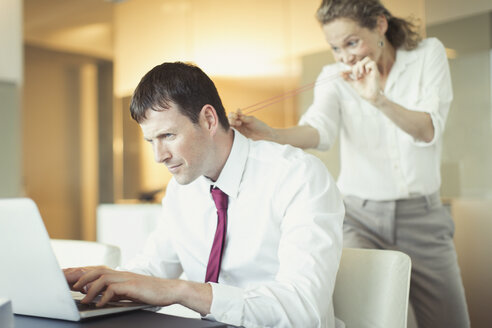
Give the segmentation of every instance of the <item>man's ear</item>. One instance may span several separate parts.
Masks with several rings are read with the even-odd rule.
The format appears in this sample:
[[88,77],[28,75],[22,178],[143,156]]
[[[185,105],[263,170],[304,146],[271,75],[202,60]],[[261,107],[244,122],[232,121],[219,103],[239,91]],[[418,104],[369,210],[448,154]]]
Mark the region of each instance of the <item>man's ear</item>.
[[215,109],[212,105],[207,104],[202,107],[200,114],[199,121],[200,119],[200,125],[209,131],[213,137],[216,133],[219,127],[219,122],[216,110]]

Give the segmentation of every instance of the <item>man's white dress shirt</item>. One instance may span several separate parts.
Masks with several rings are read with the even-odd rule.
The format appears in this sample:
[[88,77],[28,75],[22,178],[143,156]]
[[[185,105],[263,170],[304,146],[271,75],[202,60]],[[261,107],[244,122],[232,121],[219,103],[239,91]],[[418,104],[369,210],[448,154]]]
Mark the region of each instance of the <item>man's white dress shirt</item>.
[[332,146],[340,131],[340,145],[341,167],[338,185],[342,194],[356,196],[363,199],[380,200],[391,200],[407,198],[418,195],[430,195],[440,189],[440,157],[444,127],[452,98],[452,89],[448,63],[443,45],[434,37],[422,41],[416,50],[408,51],[399,48],[396,53],[396,60],[386,82],[384,93],[388,99],[410,110],[421,111],[430,114],[434,128],[434,139],[428,143],[417,141],[398,127],[380,111],[358,95],[354,89],[340,77],[334,79],[330,78],[346,68],[340,63],[325,66],[319,76],[317,85],[314,92],[314,102],[300,120],[299,125],[310,125],[318,130],[320,137],[319,149],[327,149]]
[[203,282],[217,224],[217,213],[210,191],[210,186],[215,185],[229,196],[226,240],[218,283],[211,283],[213,294],[211,316],[220,322],[247,327],[335,327],[332,301],[335,279],[341,255],[344,208],[341,196],[332,178],[320,160],[294,147],[263,141],[251,141],[235,130],[234,142],[228,159],[215,184],[203,176],[187,185],[179,185],[173,178],[169,184],[163,202],[163,218],[149,239],[143,252],[124,268],[135,272],[168,278],[177,278],[184,271],[190,281]]

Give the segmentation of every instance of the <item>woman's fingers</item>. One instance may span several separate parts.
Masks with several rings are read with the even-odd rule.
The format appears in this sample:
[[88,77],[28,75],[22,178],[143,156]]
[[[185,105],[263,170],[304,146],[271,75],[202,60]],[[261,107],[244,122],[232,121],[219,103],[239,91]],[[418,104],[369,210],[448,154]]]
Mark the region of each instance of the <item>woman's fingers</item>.
[[353,76],[352,79],[357,80],[363,79],[365,75],[369,74],[373,67],[373,65],[371,65],[375,62],[373,61],[368,57],[364,57],[364,58],[357,62],[352,68],[352,72]]
[[377,98],[380,88],[380,76],[377,65],[370,57],[365,57],[355,64],[350,69],[340,73],[341,77],[354,88],[357,93],[363,98],[371,102]]
[[236,112],[233,112],[229,113],[228,118],[229,122],[231,126],[236,128],[243,127],[247,128],[251,127],[250,124],[254,123],[256,117],[252,116],[244,115],[239,108]]
[[364,64],[364,69],[365,67],[366,74],[370,74],[372,72],[377,72],[377,66],[375,62],[371,60],[368,61],[368,62]]
[[234,112],[230,112],[228,115],[229,124],[234,127],[238,127],[242,125],[243,121],[243,117],[244,117],[240,109],[238,109]]
[[345,81],[350,82],[354,80],[352,76],[352,74],[353,74],[351,70],[347,70],[349,71],[344,71],[340,73],[341,76]]

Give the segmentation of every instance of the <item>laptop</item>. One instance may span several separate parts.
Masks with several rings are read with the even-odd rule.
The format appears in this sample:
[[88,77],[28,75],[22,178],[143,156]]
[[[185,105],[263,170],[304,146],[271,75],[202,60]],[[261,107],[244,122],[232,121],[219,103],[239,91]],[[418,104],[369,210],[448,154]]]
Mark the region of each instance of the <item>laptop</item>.
[[107,306],[98,308],[93,304],[83,304],[76,301],[84,296],[77,292],[71,292],[51,247],[49,237],[36,204],[29,198],[11,198],[9,199],[0,199],[0,297],[10,299],[12,303],[13,312],[17,314],[75,321],[79,321],[87,318],[152,307],[149,305],[131,302],[110,302]]

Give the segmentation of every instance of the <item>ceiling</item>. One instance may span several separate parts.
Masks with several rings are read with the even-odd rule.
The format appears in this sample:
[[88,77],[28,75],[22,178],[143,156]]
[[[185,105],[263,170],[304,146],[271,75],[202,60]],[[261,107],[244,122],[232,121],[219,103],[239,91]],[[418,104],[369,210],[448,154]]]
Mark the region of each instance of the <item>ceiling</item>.
[[24,0],[24,31],[27,36],[34,34],[47,33],[66,28],[71,28],[84,25],[98,23],[111,24],[112,20],[112,12],[114,4],[108,1],[99,0]]
[[27,44],[33,44],[46,47],[87,54],[108,58],[112,58],[112,33],[113,11],[117,1],[91,0],[24,0],[24,39]]
[[[46,47],[96,56],[109,59],[113,58],[113,18],[115,6],[126,0],[24,0],[24,39],[26,43]],[[430,25],[475,14],[492,9],[492,2],[488,0],[475,0],[471,3],[460,0],[425,0],[426,24]],[[182,0],[161,0],[165,3],[177,3]],[[405,0],[382,0],[386,3],[393,1],[407,1]],[[445,4],[450,2],[454,4],[452,7]]]

